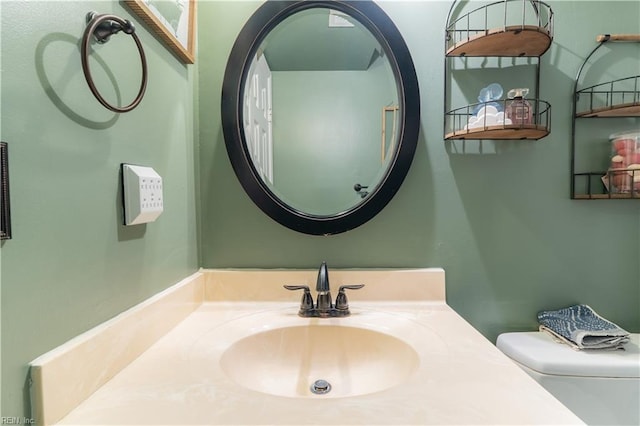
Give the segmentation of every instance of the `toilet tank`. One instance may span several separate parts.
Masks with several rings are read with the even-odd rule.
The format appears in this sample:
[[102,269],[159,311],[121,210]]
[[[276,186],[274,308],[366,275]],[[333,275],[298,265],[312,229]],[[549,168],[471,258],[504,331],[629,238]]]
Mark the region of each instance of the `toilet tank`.
[[518,332],[501,334],[497,339],[496,346],[585,422],[590,425],[640,425],[640,334],[632,334],[630,342],[625,345],[625,350],[575,350],[563,343],[559,343],[546,333],[540,332]]

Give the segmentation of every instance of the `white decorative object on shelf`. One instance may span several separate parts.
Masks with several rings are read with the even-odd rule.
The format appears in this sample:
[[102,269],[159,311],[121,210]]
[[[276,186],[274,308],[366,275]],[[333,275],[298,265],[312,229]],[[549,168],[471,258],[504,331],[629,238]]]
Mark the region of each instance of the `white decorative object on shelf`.
[[468,120],[468,124],[464,128],[464,130],[500,125],[508,125],[512,124],[511,120],[505,117],[504,112],[498,110],[494,105],[486,105],[479,109],[476,115],[471,116]]

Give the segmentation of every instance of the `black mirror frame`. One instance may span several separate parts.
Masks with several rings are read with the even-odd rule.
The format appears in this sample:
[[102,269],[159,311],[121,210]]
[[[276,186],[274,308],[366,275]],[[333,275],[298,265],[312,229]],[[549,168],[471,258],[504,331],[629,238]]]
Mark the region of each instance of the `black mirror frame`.
[[[222,123],[227,152],[236,175],[247,194],[262,211],[282,225],[296,231],[313,235],[330,235],[344,232],[360,226],[372,218],[384,208],[398,191],[408,172],[416,150],[420,124],[420,99],[418,82],[413,62],[409,50],[396,26],[381,8],[372,1],[357,0],[353,1],[319,0],[292,1],[268,0],[250,17],[239,34],[232,48],[224,75],[221,102]],[[331,8],[352,16],[365,26],[381,44],[391,65],[398,87],[401,122],[398,147],[382,180],[364,200],[353,208],[332,216],[311,215],[297,210],[286,204],[270,191],[258,174],[251,161],[242,127],[242,102],[243,84],[253,56],[268,33],[288,16],[300,11],[319,7]]]

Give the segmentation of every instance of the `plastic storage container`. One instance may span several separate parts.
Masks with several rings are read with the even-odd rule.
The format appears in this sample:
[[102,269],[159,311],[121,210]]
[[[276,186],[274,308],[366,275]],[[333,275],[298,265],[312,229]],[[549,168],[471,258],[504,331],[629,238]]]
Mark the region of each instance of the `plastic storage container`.
[[633,189],[640,192],[640,130],[620,132],[610,135],[611,149],[610,167],[608,173],[610,181],[609,191],[613,193],[629,193]]

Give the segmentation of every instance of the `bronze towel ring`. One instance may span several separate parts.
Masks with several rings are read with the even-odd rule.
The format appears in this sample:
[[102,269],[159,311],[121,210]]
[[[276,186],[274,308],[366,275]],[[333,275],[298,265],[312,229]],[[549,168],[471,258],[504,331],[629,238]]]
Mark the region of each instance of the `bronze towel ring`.
[[[131,22],[120,18],[114,15],[105,14],[99,15],[94,12],[87,13],[87,27],[84,33],[81,50],[81,54],[82,66],[86,81],[91,91],[98,101],[109,110],[116,112],[127,112],[133,110],[141,101],[146,89],[147,81],[147,66],[146,59],[142,45],[138,37],[135,33],[135,28]],[[142,68],[142,77],[139,91],[132,103],[127,106],[121,107],[114,106],[108,103],[101,95],[95,85],[90,71],[88,53],[92,34],[96,41],[102,44],[107,42],[112,35],[121,31],[132,36],[136,44],[140,56]]]

